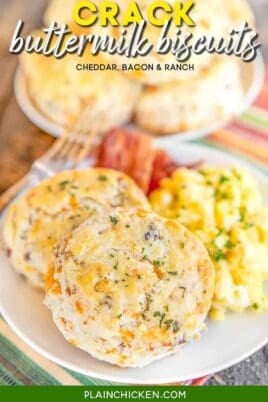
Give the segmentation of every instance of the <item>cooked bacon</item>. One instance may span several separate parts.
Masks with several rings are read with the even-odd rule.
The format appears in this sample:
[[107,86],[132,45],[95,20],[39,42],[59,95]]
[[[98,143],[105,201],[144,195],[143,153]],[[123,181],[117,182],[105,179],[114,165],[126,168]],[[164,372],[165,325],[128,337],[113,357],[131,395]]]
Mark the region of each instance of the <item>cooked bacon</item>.
[[154,162],[152,175],[148,193],[152,192],[155,189],[159,187],[160,181],[164,178],[171,176],[172,174],[180,165],[173,160],[165,151],[161,150],[156,150],[155,158]]
[[140,186],[146,194],[148,192],[152,174],[154,161],[155,157],[155,151],[153,148],[152,139],[148,136],[142,134],[136,135],[136,146],[134,150],[135,154],[133,155],[134,161],[132,169],[131,176]]
[[122,128],[116,128],[107,133],[99,149],[99,155],[96,166],[114,169],[121,171],[132,177],[135,182],[142,188],[144,192],[148,191],[151,178],[155,154],[153,147],[151,138],[143,134]]
[[197,162],[190,165],[183,165],[176,162],[169,156],[167,152],[153,148],[153,143],[152,138],[139,132],[124,128],[116,128],[109,131],[106,135],[102,143],[99,147],[97,154],[97,161],[95,166],[113,169],[123,172],[133,179],[140,188],[147,194],[159,187],[160,183],[163,178],[170,177],[175,170],[179,167],[197,168],[201,162]]

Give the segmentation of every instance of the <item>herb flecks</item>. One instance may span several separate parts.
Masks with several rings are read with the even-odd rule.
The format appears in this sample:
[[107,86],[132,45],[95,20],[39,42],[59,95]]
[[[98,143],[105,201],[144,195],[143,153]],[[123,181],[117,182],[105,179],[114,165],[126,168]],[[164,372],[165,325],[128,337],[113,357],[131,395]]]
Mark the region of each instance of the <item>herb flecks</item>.
[[222,250],[218,249],[215,252],[213,257],[216,262],[220,262],[218,261],[224,260],[226,259],[226,255],[224,254]]
[[110,222],[115,225],[118,224],[119,220],[116,216],[110,216],[109,219],[110,217]]
[[158,259],[157,260],[153,260],[153,262],[152,262],[154,266],[155,266],[159,267],[164,265],[164,261],[162,261]]
[[172,325],[173,329],[174,334],[175,333],[179,332],[180,328],[178,321],[174,321]]
[[182,286],[180,286],[179,289],[182,290],[182,298],[184,298],[186,290],[186,288]]
[[166,315],[165,313],[162,313],[158,311],[154,312],[154,317],[159,317],[159,326],[161,329],[163,321]]
[[98,180],[104,182],[108,180],[107,176],[103,175],[99,175],[98,178]]
[[118,261],[115,265],[114,263],[113,269],[116,270],[118,269]]
[[231,181],[229,180],[231,179],[226,176],[222,175],[221,177],[220,175],[219,182],[221,184],[223,184],[229,181]]
[[180,329],[179,323],[173,319],[165,319],[166,315],[166,313],[161,313],[160,311],[156,311],[155,313],[154,311],[154,317],[159,317],[159,327],[161,328],[164,326],[166,330],[172,329],[173,333],[177,333]]
[[235,247],[235,245],[230,239],[225,243],[225,247],[228,249],[231,249]]
[[64,180],[60,182],[59,181],[58,185],[61,191],[65,190],[67,186],[71,183],[70,180]]

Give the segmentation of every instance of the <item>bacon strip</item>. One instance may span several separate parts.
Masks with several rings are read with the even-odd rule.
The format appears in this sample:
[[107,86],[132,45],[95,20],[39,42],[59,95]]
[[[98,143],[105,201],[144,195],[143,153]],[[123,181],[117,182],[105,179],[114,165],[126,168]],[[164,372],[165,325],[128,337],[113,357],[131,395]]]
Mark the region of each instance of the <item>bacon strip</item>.
[[129,176],[142,188],[145,193],[148,191],[150,183],[152,172],[155,155],[151,138],[143,134],[122,128],[116,128],[107,133],[99,149],[99,155],[96,166],[114,169],[124,172]]
[[115,128],[107,133],[102,143],[99,148],[96,166],[113,169],[121,171],[131,177],[142,190],[147,194],[159,187],[160,183],[163,178],[170,177],[175,170],[179,167],[196,168],[202,163],[199,161],[191,165],[183,165],[176,162],[163,150],[154,149],[153,145],[152,138],[139,132],[124,128]]

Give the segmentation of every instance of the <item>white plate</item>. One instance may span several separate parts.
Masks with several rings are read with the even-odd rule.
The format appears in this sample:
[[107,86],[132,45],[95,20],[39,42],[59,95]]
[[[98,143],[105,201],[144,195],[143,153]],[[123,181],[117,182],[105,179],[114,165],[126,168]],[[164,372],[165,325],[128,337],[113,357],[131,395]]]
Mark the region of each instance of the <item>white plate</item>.
[[[20,107],[27,117],[36,125],[44,131],[53,136],[56,137],[60,136],[63,132],[65,128],[50,120],[38,110],[32,101],[27,91],[25,78],[20,68],[18,69],[15,77],[14,86],[15,96]],[[261,90],[264,81],[265,73],[265,64],[261,53],[259,53],[257,59],[251,63],[245,63],[241,62],[241,73],[244,92],[244,99],[238,111],[238,115],[249,108],[249,107],[254,101]],[[171,134],[164,137],[165,138],[176,138],[180,141],[190,141],[207,135],[214,131],[219,129],[226,125],[226,120],[221,122],[212,122],[210,126],[202,128],[197,130]]]
[[[204,332],[202,338],[184,347],[180,352],[141,369],[123,369],[98,361],[66,342],[52,321],[50,312],[42,303],[42,295],[28,286],[22,278],[14,272],[2,251],[0,255],[1,278],[0,285],[0,306],[1,312],[6,320],[16,333],[28,344],[42,355],[63,366],[82,374],[106,380],[123,383],[150,384],[170,383],[195,378],[222,370],[244,359],[256,351],[268,342],[268,313],[259,313],[228,314],[226,320],[220,323],[208,321],[208,330]],[[172,156],[181,162],[186,162],[202,160],[216,166],[230,166],[239,164],[248,168],[259,181],[266,205],[268,202],[268,177],[249,165],[222,152],[203,146],[196,145],[178,144],[174,141],[161,141],[161,147],[169,151]]]

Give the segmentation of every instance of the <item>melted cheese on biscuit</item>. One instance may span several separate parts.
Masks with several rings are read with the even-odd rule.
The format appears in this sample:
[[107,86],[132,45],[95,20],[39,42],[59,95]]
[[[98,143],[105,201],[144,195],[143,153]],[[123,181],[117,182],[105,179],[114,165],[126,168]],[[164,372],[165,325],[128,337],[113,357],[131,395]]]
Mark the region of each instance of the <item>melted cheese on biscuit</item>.
[[[116,210],[104,210],[104,212],[91,217],[72,232],[62,243],[57,251],[56,269],[53,275],[54,281],[50,282],[47,291],[46,302],[52,311],[54,320],[67,340],[75,340],[75,344],[95,357],[122,366],[142,366],[177,350],[181,345],[194,337],[200,330],[211,304],[214,286],[214,270],[205,248],[196,236],[173,220],[166,220],[153,213],[140,210]],[[59,283],[61,288],[60,295],[57,290]],[[64,322],[71,322],[72,329]]]
[[76,171],[66,171],[44,181],[30,190],[9,209],[4,224],[4,239],[12,264],[17,271],[24,274],[32,284],[42,288],[44,276],[54,262],[53,248],[56,243],[74,227],[87,217],[95,213],[105,205],[112,207],[120,206],[149,208],[148,201],[143,193],[130,178],[119,172],[107,169],[96,168]]

